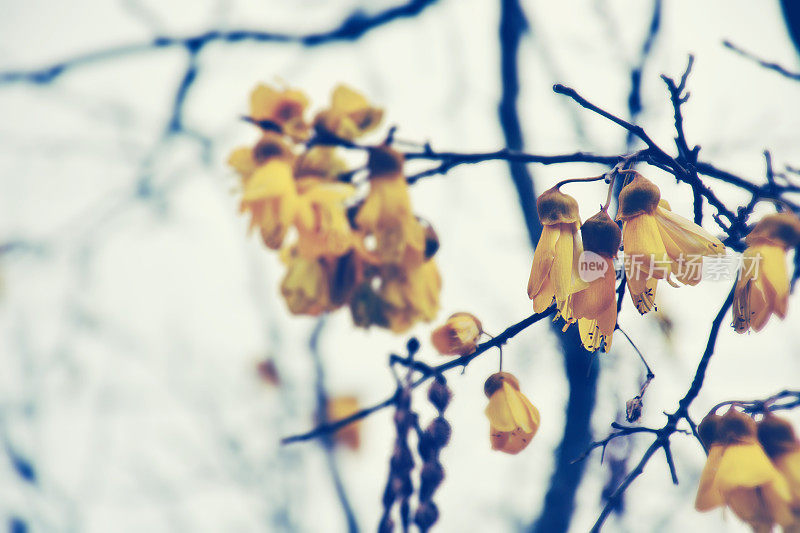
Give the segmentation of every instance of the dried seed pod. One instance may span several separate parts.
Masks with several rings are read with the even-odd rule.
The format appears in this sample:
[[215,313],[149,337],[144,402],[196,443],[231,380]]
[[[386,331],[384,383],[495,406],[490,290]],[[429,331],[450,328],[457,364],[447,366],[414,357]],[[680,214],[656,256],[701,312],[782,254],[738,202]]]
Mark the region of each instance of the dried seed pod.
[[428,501],[421,502],[417,509],[414,519],[415,522],[421,530],[425,531],[428,529],[438,520],[439,514],[437,506],[431,501],[427,500]]
[[420,485],[419,498],[421,501],[430,500],[435,491],[444,479],[444,470],[442,465],[436,460],[424,463],[420,475]]
[[440,449],[446,446],[451,436],[451,426],[444,417],[439,416],[432,421],[426,430],[426,433],[430,435],[433,443],[436,447]]
[[428,391],[428,398],[429,400],[439,412],[443,412],[449,404],[452,394],[443,377],[437,376],[431,385]]

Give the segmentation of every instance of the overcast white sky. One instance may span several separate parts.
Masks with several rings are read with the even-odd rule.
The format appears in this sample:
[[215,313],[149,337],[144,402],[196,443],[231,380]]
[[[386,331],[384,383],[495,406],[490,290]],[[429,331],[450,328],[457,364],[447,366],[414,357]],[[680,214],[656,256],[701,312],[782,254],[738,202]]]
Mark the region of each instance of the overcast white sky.
[[[253,84],[280,78],[307,91],[315,106],[324,104],[333,85],[346,81],[383,106],[401,138],[432,142],[438,149],[491,150],[503,146],[496,115],[499,94],[498,1],[442,0],[418,16],[377,29],[359,41],[308,49],[286,44],[212,44],[200,53],[198,78],[186,102],[186,126],[211,139],[208,165],[198,140],[185,135],[159,141],[186,58],[181,49],[155,50],[77,67],[49,85],[0,84],[0,242],[23,241],[29,245],[0,257],[0,449],[0,520],[21,517],[35,532],[202,532],[343,531],[344,524],[319,447],[311,442],[280,450],[279,437],[312,427],[314,375],[306,343],[315,320],[288,316],[277,289],[282,270],[276,256],[245,235],[246,221],[237,214],[234,178],[224,162],[231,147],[255,140],[255,131],[239,120]],[[701,157],[756,181],[764,178],[763,148],[771,148],[776,164],[800,165],[800,84],[763,69],[721,47],[725,38],[797,71],[800,67],[774,0],[665,1],[661,31],[644,72],[642,124],[656,141],[672,151],[672,111],[660,74],[680,75],[690,52],[696,55],[685,112],[688,141],[702,146]],[[550,90],[556,81],[573,87],[595,103],[625,116],[631,66],[637,59],[652,7],[644,0],[524,1],[532,28],[520,47],[520,115],[530,153],[623,152],[625,133]],[[490,451],[482,382],[498,363],[490,352],[450,379],[455,399],[446,413],[455,430],[442,458],[448,477],[435,498],[442,515],[439,531],[518,531],[538,515],[562,429],[567,388],[555,339],[546,324],[537,324],[507,345],[504,362],[542,414],[542,428],[529,448],[516,457]],[[292,32],[326,30],[359,5],[359,1],[202,1],[98,0],[6,2],[0,18],[0,71],[43,66],[83,52],[148,40],[155,34],[189,35],[215,28],[253,28]],[[413,187],[414,208],[434,225],[441,239],[442,319],[459,310],[474,312],[493,333],[531,313],[526,287],[532,254],[506,166],[498,162],[459,168]],[[660,289],[660,306],[675,324],[671,341],[663,338],[654,316],[639,317],[627,299],[619,320],[648,358],[658,376],[647,394],[643,424],[658,426],[687,389],[711,324],[730,282],[709,282],[695,288]],[[706,386],[692,410],[697,419],[721,399],[765,397],[783,388],[800,386],[799,299],[794,295],[786,322],[774,322],[758,335],[738,336],[724,327]],[[694,488],[705,458],[695,440],[675,437],[674,450],[681,486],[672,487],[663,457],[656,457],[630,491],[624,518],[609,523],[608,531],[746,531],[731,517],[693,512]],[[354,329],[345,311],[328,320],[321,339],[330,393],[355,394],[367,404],[385,398],[394,387],[386,356],[403,348],[406,337]],[[338,454],[344,480],[363,529],[376,526],[394,430],[386,411],[365,422],[363,450]],[[630,346],[619,336],[611,353],[600,358],[601,378],[593,422],[596,436],[605,436],[616,413],[637,391],[642,370]],[[599,494],[609,471],[592,455],[580,493],[572,531],[586,531],[599,513]],[[691,191],[663,174],[646,169],[676,212],[691,216]],[[598,166],[532,167],[539,192],[563,177],[597,174]],[[254,375],[255,362],[274,356],[287,386],[268,389]],[[605,194],[601,184],[572,187],[585,219]],[[19,478],[11,456],[25,457],[36,471],[36,485]],[[735,204],[742,197],[710,180],[720,196]],[[634,459],[650,441],[644,436],[629,444]],[[432,327],[423,324],[412,332],[425,341]],[[424,341],[422,358],[441,362]],[[398,3],[370,1],[371,12]]]

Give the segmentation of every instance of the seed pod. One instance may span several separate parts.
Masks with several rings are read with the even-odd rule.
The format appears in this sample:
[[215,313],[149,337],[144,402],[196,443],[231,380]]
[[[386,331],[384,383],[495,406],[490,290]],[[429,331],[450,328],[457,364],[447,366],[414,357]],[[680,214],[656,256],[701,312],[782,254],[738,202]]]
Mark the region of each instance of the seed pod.
[[446,446],[450,439],[451,435],[451,426],[444,417],[439,416],[432,421],[426,430],[426,431],[431,437],[433,444],[440,449]]
[[428,391],[428,398],[429,400],[439,412],[443,412],[449,404],[452,394],[443,377],[437,376],[431,385]]
[[392,533],[394,530],[394,521],[389,516],[385,516],[381,521],[378,528],[378,533]]
[[407,348],[409,356],[413,356],[418,352],[420,348],[420,344],[419,340],[415,337],[411,337],[407,343]]
[[432,495],[444,479],[444,471],[442,465],[436,460],[424,463],[420,475],[420,484],[419,499],[423,501],[431,499]]
[[623,187],[619,195],[619,207],[617,219],[623,220],[644,214],[653,214],[658,206],[660,198],[660,191],[658,187],[639,173],[635,173],[634,179],[627,185]]
[[413,521],[424,531],[428,529],[437,521],[439,514],[437,506],[432,501],[428,500],[420,503],[418,507]]

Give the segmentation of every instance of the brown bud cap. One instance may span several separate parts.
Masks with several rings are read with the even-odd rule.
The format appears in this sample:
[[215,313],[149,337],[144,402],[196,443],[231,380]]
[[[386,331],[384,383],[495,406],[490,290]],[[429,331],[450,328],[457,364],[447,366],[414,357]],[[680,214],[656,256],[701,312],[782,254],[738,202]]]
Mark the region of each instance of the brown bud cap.
[[746,238],[746,244],[751,245],[757,244],[761,241],[770,241],[781,246],[785,249],[790,249],[800,244],[800,219],[792,213],[787,212],[765,215],[755,226],[751,232]]
[[756,437],[757,430],[755,421],[750,417],[731,407],[720,419],[720,423],[717,429],[716,442],[726,445],[740,443],[750,440]]
[[635,173],[634,179],[622,189],[619,195],[619,206],[617,218],[623,220],[644,214],[653,214],[658,206],[660,198],[660,191],[658,187],[639,173]]
[[404,158],[402,154],[387,146],[370,147],[367,165],[370,174],[370,178],[394,177],[402,173],[403,169]]
[[478,318],[471,313],[463,312],[456,312],[451,315],[448,320],[459,317],[464,317],[474,321],[479,332],[483,333],[482,324]]
[[768,413],[764,417],[757,425],[757,432],[758,438],[762,446],[769,457],[774,459],[786,453],[798,450],[800,450],[800,444],[792,427],[786,420]]
[[581,233],[584,249],[598,254],[607,258],[611,258],[617,255],[621,241],[621,231],[616,222],[612,220],[606,211],[602,210],[586,220],[581,227]]
[[491,375],[485,382],[484,389],[486,396],[490,398],[497,391],[502,388],[504,382],[506,382],[516,390],[519,390],[519,382],[512,374],[505,372],[499,372]]
[[579,211],[577,201],[572,197],[561,192],[556,186],[542,193],[537,199],[537,210],[541,223],[545,225],[551,225],[561,223],[570,223],[579,222]]
[[252,152],[253,160],[259,165],[266,163],[269,160],[276,158],[289,159],[292,155],[291,149],[283,140],[280,134],[273,132],[265,132],[262,138],[253,148]]
[[714,444],[718,442],[719,429],[721,422],[721,416],[714,414],[709,414],[702,420],[697,429],[701,441],[707,450],[709,448]]

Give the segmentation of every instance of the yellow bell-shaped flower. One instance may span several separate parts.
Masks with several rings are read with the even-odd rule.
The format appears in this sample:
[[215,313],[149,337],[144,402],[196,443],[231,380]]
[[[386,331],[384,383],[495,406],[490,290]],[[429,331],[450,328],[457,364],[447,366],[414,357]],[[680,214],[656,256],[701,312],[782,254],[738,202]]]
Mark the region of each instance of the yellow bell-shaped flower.
[[288,88],[280,89],[260,83],[251,93],[250,102],[250,118],[254,121],[276,129],[297,141],[306,140],[309,134],[309,126],[304,120],[305,109],[308,105],[308,99],[302,91]]
[[780,213],[765,216],[746,238],[747,248],[743,254],[741,268],[735,289],[732,312],[734,329],[741,334],[751,329],[759,332],[773,314],[782,319],[786,317],[790,284],[786,261],[786,251],[800,244],[800,220],[796,215],[789,213]]
[[572,197],[560,192],[556,186],[542,193],[537,200],[537,211],[543,226],[540,238],[535,250],[528,285],[528,295],[533,301],[534,312],[541,313],[555,301],[558,311],[568,324],[574,320],[571,304],[571,294],[587,287],[587,283],[580,279],[578,269],[578,260],[583,250],[577,234],[580,224],[577,202]]
[[516,454],[526,448],[537,431],[540,424],[540,413],[520,391],[518,380],[512,374],[505,372],[498,372],[489,377],[485,383],[484,389],[489,401],[485,413],[490,423],[490,438],[493,449],[511,454]]
[[607,352],[611,345],[613,333],[616,327],[617,313],[614,258],[618,252],[621,239],[620,229],[603,209],[582,225],[581,232],[585,252],[582,260],[584,264],[579,265],[580,271],[588,286],[572,295],[572,312],[577,321],[582,344],[587,351],[594,351],[603,346],[603,351]]
[[790,532],[800,531],[800,441],[797,437],[792,427],[787,421],[768,412],[758,424],[758,438],[765,451],[776,468],[788,482],[792,500],[791,505],[794,521],[785,531]]
[[698,429],[702,440],[708,451],[708,458],[700,479],[695,504],[697,511],[706,511],[722,506],[727,506],[741,519],[749,524],[756,531],[770,531],[775,524],[786,526],[792,523],[794,519],[790,509],[791,495],[788,483],[782,474],[773,466],[757,438],[756,423],[749,417],[732,408],[722,417],[712,414],[707,416],[701,423]]
[[299,199],[292,172],[291,164],[283,159],[272,159],[254,171],[250,178],[245,181],[241,204],[241,212],[251,212],[251,229],[259,227],[264,243],[272,249],[278,249],[282,244],[287,231],[294,221],[298,206]]
[[692,285],[699,283],[702,275],[702,257],[724,254],[725,248],[721,241],[694,223],[672,212],[666,202],[662,200],[658,187],[638,173],[634,172],[634,179],[620,191],[617,219],[623,221],[623,242],[627,282],[633,303],[642,315],[655,307],[655,296],[658,279],[664,279],[674,286],[673,275],[680,283]]

